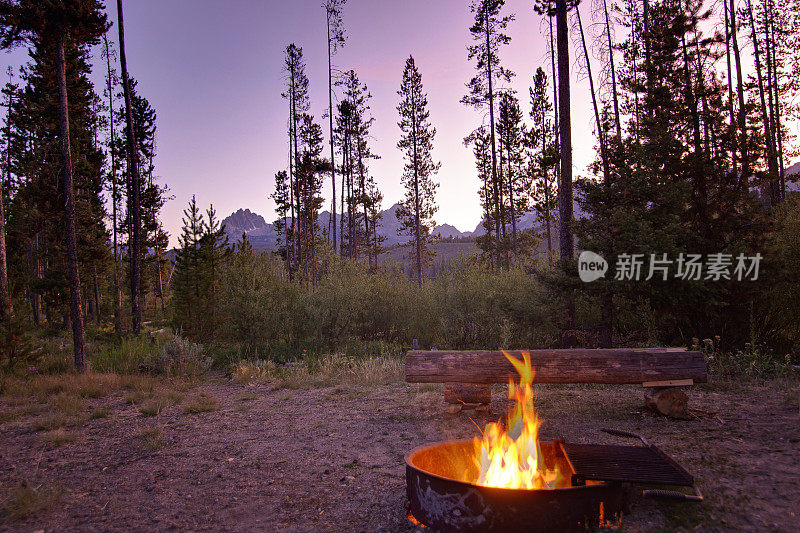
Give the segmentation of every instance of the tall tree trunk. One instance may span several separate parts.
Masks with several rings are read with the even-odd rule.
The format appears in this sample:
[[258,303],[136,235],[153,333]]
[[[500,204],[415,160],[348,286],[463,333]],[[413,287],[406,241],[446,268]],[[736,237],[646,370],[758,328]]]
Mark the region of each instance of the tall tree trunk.
[[[570,98],[569,49],[567,14],[567,0],[556,0],[556,30],[559,88],[560,142],[560,166],[559,213],[560,217],[559,238],[560,253],[563,269],[572,260],[574,253],[574,247],[572,231],[573,206],[572,179],[572,152]],[[570,293],[565,295],[565,324],[568,329],[574,326],[574,301]]]
[[741,171],[739,186],[740,190],[747,190],[750,178],[751,168],[749,155],[747,127],[746,121],[747,113],[745,105],[742,67],[740,50],[737,35],[738,30],[737,26],[736,17],[735,0],[729,0],[729,5],[728,13],[730,17],[731,40],[733,49],[737,80],[737,96],[739,109],[738,118],[738,147],[740,155]]
[[[487,66],[489,109],[492,164],[492,178],[495,185],[498,179],[497,170],[496,141],[494,111],[493,73],[490,34],[490,19],[488,11],[485,11],[485,30],[487,53]],[[506,223],[501,213],[501,220],[497,222],[498,226]],[[498,265],[500,263],[499,247],[498,249]],[[497,235],[499,243],[500,241],[500,235],[498,230]],[[500,211],[502,211],[502,204],[500,204]]]
[[132,328],[134,335],[140,332],[142,319],[140,301],[141,267],[141,251],[140,232],[141,228],[140,199],[140,193],[141,183],[139,174],[138,155],[138,147],[133,125],[132,104],[127,67],[124,38],[124,30],[122,0],[117,0],[118,26],[121,70],[125,102],[128,137],[127,142],[128,162],[131,196],[130,200],[131,208],[131,220],[132,240],[129,253],[130,257]]
[[414,229],[416,252],[416,269],[418,286],[422,285],[422,252],[421,239],[420,216],[419,179],[418,144],[417,107],[415,96],[412,88],[412,103],[411,107],[412,111],[411,136],[412,134],[414,181],[414,202],[415,206],[414,221]]
[[729,101],[730,129],[732,145],[731,150],[731,159],[733,172],[736,173],[737,169],[737,141],[736,118],[734,104],[733,83],[732,74],[731,51],[731,37],[729,17],[729,10],[727,1],[723,0],[725,32],[726,52],[727,80]]
[[[780,190],[781,200],[785,200],[786,193],[785,172],[783,145],[783,135],[781,123],[780,87],[779,83],[778,72],[777,49],[775,43],[775,29],[773,11],[770,11],[769,23],[772,33],[772,53],[773,67],[772,69],[773,77],[775,116],[775,133],[777,144],[777,149],[780,177]],[[775,9],[771,1],[770,3],[771,9]]]
[[[604,187],[610,199],[610,172],[606,145],[594,86],[591,65],[580,15],[580,11],[576,7],[576,14],[584,55],[586,62],[591,96],[598,134],[604,179]],[[613,293],[610,288],[603,293],[601,312],[601,331],[600,348],[611,348],[613,332],[612,328],[613,312]],[[609,221],[605,218],[602,222],[606,227],[609,238],[611,234]]]
[[685,34],[681,38],[684,73],[685,96],[692,121],[692,133],[694,148],[694,186],[697,193],[695,204],[700,226],[700,233],[703,238],[709,238],[710,232],[707,211],[707,188],[705,171],[703,167],[704,155],[703,145],[700,130],[700,118],[697,98],[694,91],[693,80],[691,73],[690,62]]
[[[0,180],[0,321],[5,322],[10,328],[11,320],[11,300],[9,291],[7,267],[6,238],[5,215],[5,196],[6,192],[3,187],[2,180]],[[6,184],[9,189],[11,186],[11,127],[9,115],[6,116]],[[12,102],[10,90],[8,94],[7,107],[8,112],[10,115]],[[9,84],[11,81],[11,72],[9,68]]]
[[70,288],[70,311],[73,336],[74,362],[77,371],[83,373],[86,368],[84,346],[84,329],[83,314],[81,302],[81,287],[78,264],[78,257],[76,233],[76,219],[70,139],[69,114],[65,65],[65,37],[63,28],[59,28],[56,45],[56,64],[58,80],[60,116],[60,122],[65,218],[66,261]]
[[348,174],[350,162],[349,155],[349,142],[347,138],[348,133],[345,133],[345,138],[343,144],[343,170],[341,178],[340,205],[339,227],[340,247],[340,255],[345,258],[347,254],[345,247],[345,198],[346,176]]
[[116,169],[116,154],[114,149],[115,133],[113,110],[113,92],[110,50],[108,43],[107,35],[104,33],[103,38],[106,53],[107,71],[107,86],[109,102],[109,121],[111,168],[112,194],[112,229],[113,257],[114,261],[113,272],[114,294],[114,327],[115,333],[120,334],[122,330],[121,319],[121,303],[122,299],[121,288],[119,278],[119,268],[117,207],[119,199],[117,186]]
[[511,147],[510,142],[507,142],[506,150],[507,156],[507,165],[509,189],[509,198],[510,214],[512,229],[512,248],[513,254],[516,258],[517,250],[517,235],[516,216],[514,200],[513,182],[512,161]]
[[300,164],[300,156],[298,148],[298,138],[299,134],[297,125],[298,119],[296,98],[294,97],[296,92],[295,83],[295,73],[293,64],[291,76],[292,98],[291,97],[292,140],[294,159],[294,165],[295,175],[293,191],[291,198],[295,202],[296,218],[293,217],[293,221],[296,226],[293,230],[293,246],[295,250],[293,253],[297,268],[301,268],[304,260],[301,248],[301,238],[303,230],[301,209],[300,202],[300,181],[301,177]]
[[643,0],[643,18],[644,30],[645,52],[645,64],[649,67],[651,59],[650,34],[650,9],[649,0]]
[[753,51],[755,63],[761,109],[762,119],[765,135],[766,154],[768,166],[768,171],[770,175],[768,186],[769,201],[771,205],[776,205],[779,201],[779,192],[777,184],[779,176],[774,139],[765,98],[765,90],[763,80],[758,38],[755,25],[754,14],[751,1],[747,1],[754,51]]
[[[0,179],[0,321],[10,324],[11,312],[10,300],[7,270],[6,247],[5,208],[4,207],[4,193],[2,181]],[[10,167],[7,167],[8,180],[10,183]],[[10,142],[10,138],[7,142]]]
[[[546,228],[548,259],[548,264],[552,266],[552,243],[551,220],[551,210],[550,185],[548,179],[548,173],[547,168],[543,166],[542,171],[542,177],[544,181],[545,213]],[[544,154],[547,148],[547,136],[543,134],[542,137],[542,154]],[[543,105],[542,108],[542,124],[546,124],[546,113]]]
[[[39,279],[39,275],[40,271],[39,266],[38,250],[39,246],[39,233],[37,232],[32,240],[29,244],[29,259],[30,277],[31,281],[35,281]],[[41,319],[41,296],[37,293],[31,291],[30,295],[32,320],[35,326],[39,326]]]
[[778,183],[778,196],[781,201],[785,198],[785,184],[783,150],[780,108],[777,52],[776,48],[774,18],[774,6],[771,0],[764,0],[766,41],[767,53],[768,90],[768,97],[770,105],[770,113],[772,117],[773,135],[779,176]]
[[294,249],[294,228],[295,224],[294,203],[294,177],[296,169],[294,167],[294,153],[292,141],[293,135],[293,120],[292,107],[293,89],[289,90],[289,129],[288,133],[289,155],[289,175],[288,173],[289,185],[290,221],[285,231],[286,262],[290,280],[294,279],[293,271]]
[[332,197],[332,240],[334,248],[334,254],[337,250],[337,236],[336,219],[337,215],[336,204],[336,182],[335,159],[333,119],[332,96],[332,56],[330,26],[330,14],[326,12],[327,35],[328,55],[328,85],[329,107],[329,123],[330,139],[331,161]]
[[[619,108],[616,77],[614,57],[614,50],[611,33],[611,28],[606,1],[607,0],[603,0],[603,5],[607,38],[607,42],[609,51],[609,63],[612,85],[612,93],[615,123],[617,134],[617,138],[621,141],[622,137],[620,113]],[[588,55],[587,57],[587,64],[588,62]]]
[[95,320],[99,325],[101,320],[100,305],[100,294],[99,283],[96,263],[93,266],[93,290],[94,302]]
[[[560,140],[559,103],[557,82],[558,78],[558,72],[556,66],[556,46],[554,41],[553,22],[553,16],[549,13],[549,29],[550,47],[551,65],[553,85],[554,126],[554,136],[556,151],[560,154]],[[560,177],[560,160],[556,163],[555,174]]]
[[157,260],[156,263],[157,271],[158,293],[157,295],[160,300],[162,313],[165,311],[164,292],[162,270],[161,266],[163,261],[161,249],[159,245],[156,245]]

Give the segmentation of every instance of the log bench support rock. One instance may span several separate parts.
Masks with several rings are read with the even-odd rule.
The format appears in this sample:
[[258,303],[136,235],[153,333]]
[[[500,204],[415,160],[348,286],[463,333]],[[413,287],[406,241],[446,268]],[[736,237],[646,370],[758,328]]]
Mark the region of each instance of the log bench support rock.
[[[534,383],[559,383],[642,384],[645,388],[645,403],[647,407],[661,414],[676,418],[686,418],[688,397],[680,387],[707,382],[707,369],[702,352],[676,348],[627,348],[623,349],[577,349],[529,350],[535,373]],[[518,380],[518,375],[501,351],[435,351],[412,350],[406,353],[405,372],[407,383],[445,383],[445,401],[452,405],[485,405],[491,402],[491,384]],[[521,360],[521,350],[508,353]]]

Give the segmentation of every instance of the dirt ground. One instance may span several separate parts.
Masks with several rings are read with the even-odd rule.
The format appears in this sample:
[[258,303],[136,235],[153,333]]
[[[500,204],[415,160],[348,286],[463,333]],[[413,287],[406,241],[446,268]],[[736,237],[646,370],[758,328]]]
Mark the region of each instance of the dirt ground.
[[[135,530],[318,531],[418,531],[408,522],[403,455],[415,446],[444,439],[472,437],[478,433],[472,419],[481,426],[502,416],[507,405],[499,386],[489,413],[470,411],[448,416],[438,388],[397,383],[379,386],[345,385],[307,390],[274,389],[267,383],[242,385],[219,377],[180,391],[154,407],[121,390],[76,406],[86,416],[80,425],[51,430],[36,408],[19,411],[20,403],[0,402],[0,506],[0,531],[131,531]],[[695,476],[707,500],[701,504],[639,501],[621,523],[624,531],[694,530],[711,531],[796,531],[800,522],[800,427],[797,379],[694,388],[691,394],[692,406],[703,411],[692,421],[667,420],[643,411],[641,387],[550,386],[538,388],[537,405],[544,420],[543,439],[562,437],[572,442],[631,443],[598,432],[603,426],[639,432],[683,464]]]

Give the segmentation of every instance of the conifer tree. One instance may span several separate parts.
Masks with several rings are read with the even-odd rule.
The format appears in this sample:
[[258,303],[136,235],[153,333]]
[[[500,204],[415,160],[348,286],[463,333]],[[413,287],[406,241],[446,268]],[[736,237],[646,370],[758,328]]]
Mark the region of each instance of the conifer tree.
[[329,171],[329,162],[321,156],[324,141],[321,127],[316,123],[311,115],[303,114],[299,130],[300,149],[296,174],[297,185],[299,230],[298,241],[300,261],[299,265],[303,280],[307,286],[316,286],[316,260],[317,242],[320,236],[318,221],[318,216],[322,201],[320,194],[322,186],[322,175]]
[[526,133],[518,100],[510,92],[505,92],[500,97],[497,130],[500,158],[500,167],[498,188],[506,192],[502,195],[507,204],[507,209],[501,210],[501,216],[505,215],[501,222],[504,227],[511,225],[511,243],[503,243],[504,249],[509,250],[516,257],[518,250],[518,238],[517,223],[521,215],[529,209],[530,186],[528,172],[523,168],[525,148],[524,144]]
[[55,76],[59,97],[59,129],[61,144],[62,184],[65,213],[66,260],[70,291],[70,314],[73,336],[74,358],[76,369],[80,372],[85,371],[84,333],[76,224],[76,206],[74,188],[72,152],[70,142],[70,123],[66,65],[66,46],[79,47],[94,43],[107,30],[107,22],[100,3],[96,0],[76,0],[69,2],[61,0],[5,0],[0,5],[0,47],[7,48],[26,39],[35,41],[55,59]]
[[300,241],[300,235],[304,233],[300,217],[300,200],[297,174],[301,156],[299,149],[299,131],[303,116],[308,110],[310,106],[308,94],[309,83],[305,71],[305,62],[302,49],[293,43],[285,49],[284,71],[286,75],[287,85],[287,90],[284,96],[289,102],[289,133],[290,153],[289,184],[291,225],[288,234],[292,236],[290,243],[288,256],[290,278],[294,273],[296,265],[306,260],[301,256]]
[[178,239],[179,247],[176,253],[172,285],[174,315],[173,319],[176,325],[190,329],[200,312],[201,298],[200,251],[200,243],[205,225],[205,222],[194,195],[184,211],[182,232]]
[[357,259],[362,251],[366,252],[370,266],[377,262],[377,256],[374,252],[374,241],[371,237],[369,209],[370,196],[367,191],[377,187],[369,171],[368,160],[379,158],[372,151],[369,145],[371,127],[375,119],[370,114],[369,101],[371,97],[366,85],[361,83],[355,71],[351,70],[344,74],[340,84],[344,86],[344,99],[337,107],[335,141],[342,159],[340,173],[342,177],[341,192],[340,248],[342,256]]
[[411,55],[406,61],[400,89],[398,93],[401,99],[397,107],[400,118],[398,124],[402,135],[397,147],[404,152],[405,164],[402,180],[406,190],[406,195],[397,212],[398,219],[401,223],[400,233],[410,233],[416,249],[416,276],[418,284],[422,284],[423,263],[427,263],[433,252],[428,246],[435,223],[433,217],[438,208],[435,199],[435,192],[439,185],[432,179],[440,167],[440,163],[434,161],[432,156],[433,140],[436,130],[430,123],[427,96],[423,88],[421,75]]
[[479,195],[483,211],[481,224],[485,232],[477,237],[476,243],[482,251],[482,254],[493,269],[497,255],[497,242],[492,238],[492,233],[499,220],[499,211],[496,199],[491,166],[491,150],[490,146],[491,140],[488,128],[483,124],[464,139],[464,145],[471,145],[475,159],[478,178],[482,184]]
[[276,213],[277,217],[273,224],[277,237],[277,253],[286,260],[288,252],[288,247],[291,237],[288,233],[287,219],[290,208],[290,202],[288,176],[287,171],[283,170],[275,173],[275,189],[271,196],[276,206]]
[[124,35],[124,25],[122,0],[117,0],[117,21],[119,40],[119,49],[123,89],[125,104],[127,151],[127,163],[129,171],[128,183],[130,214],[130,225],[131,237],[129,246],[130,266],[130,279],[132,322],[132,330],[134,334],[139,334],[142,319],[140,295],[141,281],[141,259],[142,247],[140,231],[141,217],[141,182],[138,152],[134,149],[138,146],[135,134],[133,119],[132,91],[127,68]]
[[16,90],[12,82],[12,72],[9,66],[9,81],[3,89],[3,93],[6,97],[6,122],[4,130],[5,136],[5,152],[2,163],[3,173],[0,177],[0,322],[10,325],[11,313],[11,301],[9,289],[6,236],[6,195],[11,183],[11,123],[10,118],[12,97]]
[[[514,73],[500,64],[499,49],[510,42],[510,37],[504,33],[509,23],[515,19],[513,15],[500,16],[500,12],[506,0],[473,0],[469,7],[474,15],[474,23],[469,29],[474,43],[468,47],[468,59],[475,60],[476,75],[467,83],[468,93],[462,98],[461,102],[481,110],[488,107],[490,140],[492,181],[494,189],[493,194],[500,220],[495,221],[495,237],[497,241],[503,240],[505,236],[502,221],[505,217],[502,196],[502,187],[498,187],[502,180],[497,160],[497,147],[495,129],[495,99],[499,84],[510,81]],[[500,265],[500,258],[498,254],[497,264]],[[501,247],[496,247],[499,254]]]
[[199,250],[198,255],[199,265],[200,291],[202,296],[201,308],[204,312],[202,316],[205,323],[203,330],[206,335],[215,331],[219,325],[219,297],[222,272],[225,262],[229,257],[231,252],[228,245],[228,240],[225,230],[225,226],[220,224],[212,204],[207,210],[199,242]]
[[[556,17],[556,44],[558,91],[556,100],[558,108],[557,119],[559,133],[558,140],[558,148],[560,153],[558,198],[559,208],[559,249],[562,269],[566,271],[574,255],[574,247],[572,227],[573,211],[572,141],[571,134],[571,109],[569,47],[569,31],[567,17],[569,10],[577,7],[580,0],[543,0],[535,4],[535,11]],[[574,324],[575,316],[574,301],[569,290],[564,295],[564,329],[571,329]]]
[[103,34],[103,56],[106,61],[106,86],[104,91],[108,101],[108,147],[107,152],[110,159],[107,181],[110,187],[112,216],[111,220],[113,259],[113,284],[114,328],[116,333],[120,334],[122,330],[122,293],[120,281],[120,273],[118,233],[119,224],[118,217],[122,188],[118,175],[119,164],[117,159],[114,94],[119,82],[115,71],[111,65],[116,58],[108,42],[107,34]]
[[328,88],[329,104],[328,109],[330,144],[331,166],[332,198],[331,233],[334,252],[336,252],[338,247],[337,236],[336,183],[335,146],[334,133],[333,92],[333,75],[332,58],[340,47],[344,46],[346,37],[342,19],[342,9],[348,0],[326,0],[324,6],[326,14],[328,65]]
[[528,136],[528,145],[531,150],[530,173],[533,177],[533,206],[539,220],[544,220],[548,257],[548,261],[551,260],[553,249],[552,229],[554,218],[554,212],[557,208],[556,170],[558,159],[555,133],[551,116],[553,106],[548,97],[548,83],[546,75],[543,69],[539,66],[533,78],[533,86],[529,89],[531,110],[530,114],[533,124]]

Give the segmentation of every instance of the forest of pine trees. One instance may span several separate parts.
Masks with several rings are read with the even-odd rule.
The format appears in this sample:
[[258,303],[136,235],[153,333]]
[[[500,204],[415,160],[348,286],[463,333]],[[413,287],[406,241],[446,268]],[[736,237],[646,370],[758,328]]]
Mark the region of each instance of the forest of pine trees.
[[[160,222],[160,212],[167,198],[167,189],[154,175],[156,113],[121,63],[122,80],[117,76],[116,57],[124,58],[122,23],[119,27],[120,51],[116,51],[110,41],[110,27],[100,2],[88,0],[76,2],[3,2],[1,14],[2,47],[28,46],[29,62],[21,69],[17,83],[11,78],[3,90],[8,110],[4,131],[3,192],[3,253],[8,276],[3,313],[13,340],[15,329],[28,322],[51,327],[59,324],[72,329],[76,368],[83,370],[85,322],[91,319],[98,323],[112,317],[117,332],[127,329],[136,332],[141,327],[142,303],[149,297],[152,307],[165,308],[165,274],[170,268],[165,256],[169,238]],[[101,45],[107,69],[105,85],[98,90],[91,82],[91,47]],[[117,2],[118,20],[122,21],[122,4]],[[123,299],[127,297],[129,308],[123,311]]]
[[[787,172],[798,152],[793,127],[798,121],[798,8],[772,1],[728,0],[710,7],[696,0],[616,1],[539,0],[529,7],[539,21],[546,56],[531,59],[532,78],[519,81],[506,60],[517,19],[503,0],[471,0],[471,24],[464,29],[465,63],[474,69],[460,101],[474,122],[462,141],[473,157],[482,230],[474,238],[481,252],[476,264],[489,276],[522,269],[558,301],[557,323],[560,331],[596,331],[599,346],[612,346],[633,307],[650,317],[649,335],[662,343],[685,343],[693,334],[723,334],[737,344],[757,336],[786,344],[798,332],[775,306],[794,307],[764,290],[768,286],[791,286],[792,248],[780,247],[797,212]],[[228,330],[229,266],[259,256],[246,240],[230,244],[213,205],[204,210],[193,197],[184,213],[177,249],[171,252],[161,212],[171,196],[156,172],[158,116],[127,63],[122,0],[106,6],[97,0],[0,1],[0,46],[28,48],[28,61],[17,73],[11,68],[1,94],[7,113],[2,129],[0,196],[0,312],[8,344],[27,326],[71,329],[76,368],[83,369],[86,323],[111,326],[116,335],[140,332],[147,317],[167,318],[185,334],[208,337]],[[385,275],[382,205],[387,179],[403,187],[404,194],[396,213],[409,258],[407,273],[418,289],[449,269],[434,265],[440,163],[435,154],[437,133],[420,64],[410,54],[397,77],[396,109],[373,109],[375,98],[356,65],[336,65],[346,41],[346,0],[324,2],[327,90],[324,113],[312,115],[310,70],[303,47],[293,41],[282,50],[282,67],[285,162],[275,162],[270,196],[275,205],[277,246],[269,260],[281,263],[280,280],[314,295],[345,265],[355,265],[373,276]],[[769,266],[758,283],[662,280],[636,284],[607,277],[589,285],[576,282],[575,249],[598,252],[613,266],[622,255],[764,254]],[[575,100],[591,104],[591,122],[580,130],[593,133],[594,159],[586,170],[573,165],[572,107]],[[380,140],[375,138],[376,123],[397,122],[403,166],[392,175],[377,176]],[[92,84],[92,57],[99,58],[103,84]],[[118,23],[112,31],[104,9],[116,9]],[[534,215],[535,227],[521,221]]]

